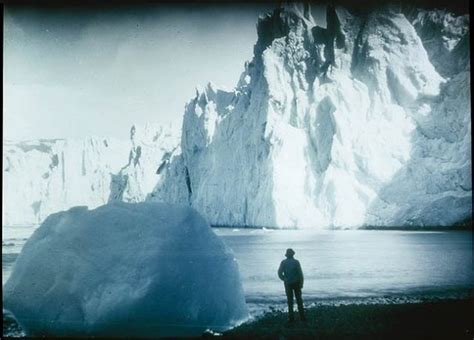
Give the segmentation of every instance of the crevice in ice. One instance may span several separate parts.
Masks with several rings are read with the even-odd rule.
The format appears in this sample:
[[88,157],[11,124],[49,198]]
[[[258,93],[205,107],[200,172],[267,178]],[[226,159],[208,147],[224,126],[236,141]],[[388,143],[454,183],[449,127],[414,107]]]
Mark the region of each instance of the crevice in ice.
[[332,101],[329,97],[325,97],[319,104],[316,111],[316,117],[312,127],[311,128],[312,132],[310,135],[310,141],[316,155],[315,164],[316,171],[319,173],[323,173],[328,167],[331,161],[331,155],[333,140],[336,130],[333,114],[336,110]]
[[128,162],[121,170],[125,169],[127,167],[131,164],[134,157],[133,148],[132,148],[129,153]]
[[254,54],[258,61],[261,61],[261,56],[264,50],[276,39],[283,37],[287,35],[289,26],[282,20],[287,20],[287,17],[282,15],[285,9],[280,8],[276,8],[273,12],[260,17],[257,26],[257,30],[258,40],[255,46],[254,50]]
[[38,215],[39,212],[41,207],[42,201],[36,201],[32,203],[31,206],[33,210],[35,215]]
[[352,54],[351,63],[351,73],[356,79],[363,80],[361,76],[359,68],[363,65],[366,59],[369,58],[369,46],[368,41],[364,38],[366,38],[366,32],[368,24],[368,17],[364,16],[359,30],[356,37]]
[[162,157],[161,160],[161,162],[156,172],[156,174],[161,174],[165,167],[169,165],[171,157],[176,150],[178,148],[176,147],[169,151],[165,152]]
[[65,172],[66,174],[65,163],[65,159],[64,152],[61,152],[61,156],[62,172],[62,183],[63,191],[66,187],[66,184],[65,186],[66,181],[65,179],[66,177]]
[[7,172],[9,172],[11,169],[11,162],[9,158],[7,157],[6,157],[5,161],[4,170],[2,171]]
[[29,152],[35,150],[44,153],[50,153],[52,148],[51,147],[51,146],[45,143],[41,142],[37,143],[38,142],[21,142],[16,145],[25,152]]
[[444,77],[448,77],[462,70],[465,64],[469,62],[469,15],[464,15],[456,16],[445,10],[434,10],[430,11],[415,11],[407,13],[407,16],[416,30],[429,57],[430,61],[433,65],[438,73]]
[[53,154],[51,157],[51,162],[49,166],[49,167],[51,170],[56,167],[58,166],[59,162],[59,158],[57,154]]
[[156,171],[156,174],[161,174],[161,173],[165,168],[167,164],[167,163],[166,159],[165,161],[161,161],[163,162],[161,163]]
[[248,207],[248,201],[247,196],[244,201],[244,210],[243,219],[244,225],[247,225],[248,221],[247,223]]
[[185,170],[185,178],[186,184],[188,191],[188,200],[191,204],[192,192],[191,181],[188,168],[186,165]]
[[129,178],[128,174],[124,174],[120,173],[116,175],[111,173],[110,176],[111,176],[110,185],[110,194],[108,200],[108,202],[116,201],[117,200],[122,201],[125,189],[126,189]]
[[85,159],[85,149],[83,149],[82,152],[82,157],[81,168],[81,172],[82,176],[86,176],[86,172]]
[[326,20],[327,24],[326,33],[326,42],[324,50],[325,62],[322,66],[322,71],[325,75],[327,72],[329,67],[335,66],[335,49],[341,49],[346,47],[345,38],[343,33],[342,33],[340,21],[336,12],[334,5],[328,5],[326,8]]
[[139,163],[141,155],[141,146],[137,146],[135,149],[134,166],[136,167]]

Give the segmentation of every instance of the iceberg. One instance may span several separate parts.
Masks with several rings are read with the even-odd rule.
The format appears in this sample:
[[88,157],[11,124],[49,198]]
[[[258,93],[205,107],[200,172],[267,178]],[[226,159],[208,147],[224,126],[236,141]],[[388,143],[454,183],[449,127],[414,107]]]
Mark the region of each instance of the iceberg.
[[237,264],[232,252],[212,230],[202,216],[188,207],[149,202],[135,203],[113,202],[90,211],[85,207],[75,207],[63,212],[50,215],[28,240],[16,262],[11,276],[4,286],[4,308],[12,312],[27,335],[42,336],[89,336],[136,337],[193,336],[200,335],[207,329],[222,331],[243,321],[248,317],[248,313]]

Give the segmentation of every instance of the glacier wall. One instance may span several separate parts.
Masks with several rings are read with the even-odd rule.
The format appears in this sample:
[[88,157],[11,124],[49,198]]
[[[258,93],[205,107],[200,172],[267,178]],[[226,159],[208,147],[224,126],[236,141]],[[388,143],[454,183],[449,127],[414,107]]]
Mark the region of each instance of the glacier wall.
[[148,124],[142,127],[132,126],[130,140],[94,137],[82,139],[65,139],[13,142],[3,141],[3,225],[32,225],[41,223],[49,214],[84,204],[92,208],[114,200],[130,202],[143,201],[155,185],[160,176],[157,172],[159,166],[167,160],[175,149],[179,149],[179,130],[174,127],[162,127],[152,124]]
[[163,126],[149,123],[143,126],[133,125],[130,131],[130,139],[131,147],[129,148],[128,161],[120,170],[117,174],[112,175],[110,190],[108,201],[140,202],[145,200],[147,196],[153,189],[160,177],[165,166],[169,163],[170,159],[175,153],[179,153],[180,129],[174,125]]
[[148,199],[176,203],[188,203],[204,215],[212,225],[267,226],[286,228],[354,228],[365,226],[449,225],[472,216],[469,26],[468,15],[457,17],[445,11],[404,10],[390,5],[367,13],[354,14],[341,7],[327,6],[326,27],[321,27],[312,17],[309,5],[290,4],[260,17],[257,27],[258,36],[253,59],[245,64],[245,69],[234,91],[223,90],[210,83],[187,104],[184,115],[180,153],[175,153]]

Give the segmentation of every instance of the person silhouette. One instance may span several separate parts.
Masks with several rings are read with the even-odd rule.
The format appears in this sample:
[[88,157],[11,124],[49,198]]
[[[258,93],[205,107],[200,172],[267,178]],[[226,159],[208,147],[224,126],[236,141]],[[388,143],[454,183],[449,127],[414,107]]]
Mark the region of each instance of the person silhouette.
[[293,249],[288,248],[285,255],[287,258],[281,262],[278,271],[278,276],[284,283],[288,306],[288,315],[290,323],[294,322],[293,299],[293,293],[296,298],[299,314],[301,321],[306,321],[302,297],[302,291],[304,280],[303,273],[299,261],[294,258],[295,253]]

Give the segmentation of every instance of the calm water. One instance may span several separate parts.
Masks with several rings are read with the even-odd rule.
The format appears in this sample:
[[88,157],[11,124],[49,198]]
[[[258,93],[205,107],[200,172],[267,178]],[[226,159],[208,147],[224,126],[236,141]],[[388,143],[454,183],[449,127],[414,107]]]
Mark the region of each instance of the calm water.
[[[463,297],[472,293],[474,282],[472,251],[472,231],[434,232],[382,231],[281,231],[234,229],[214,229],[233,250],[239,264],[244,288],[251,313],[254,317],[270,307],[283,308],[285,300],[283,286],[276,273],[286,248],[291,247],[296,251],[296,258],[301,262],[305,278],[303,293],[305,304],[371,303],[372,302],[393,303],[426,299]],[[3,284],[8,279],[13,265],[22,247],[35,228],[3,227],[2,254]]]

